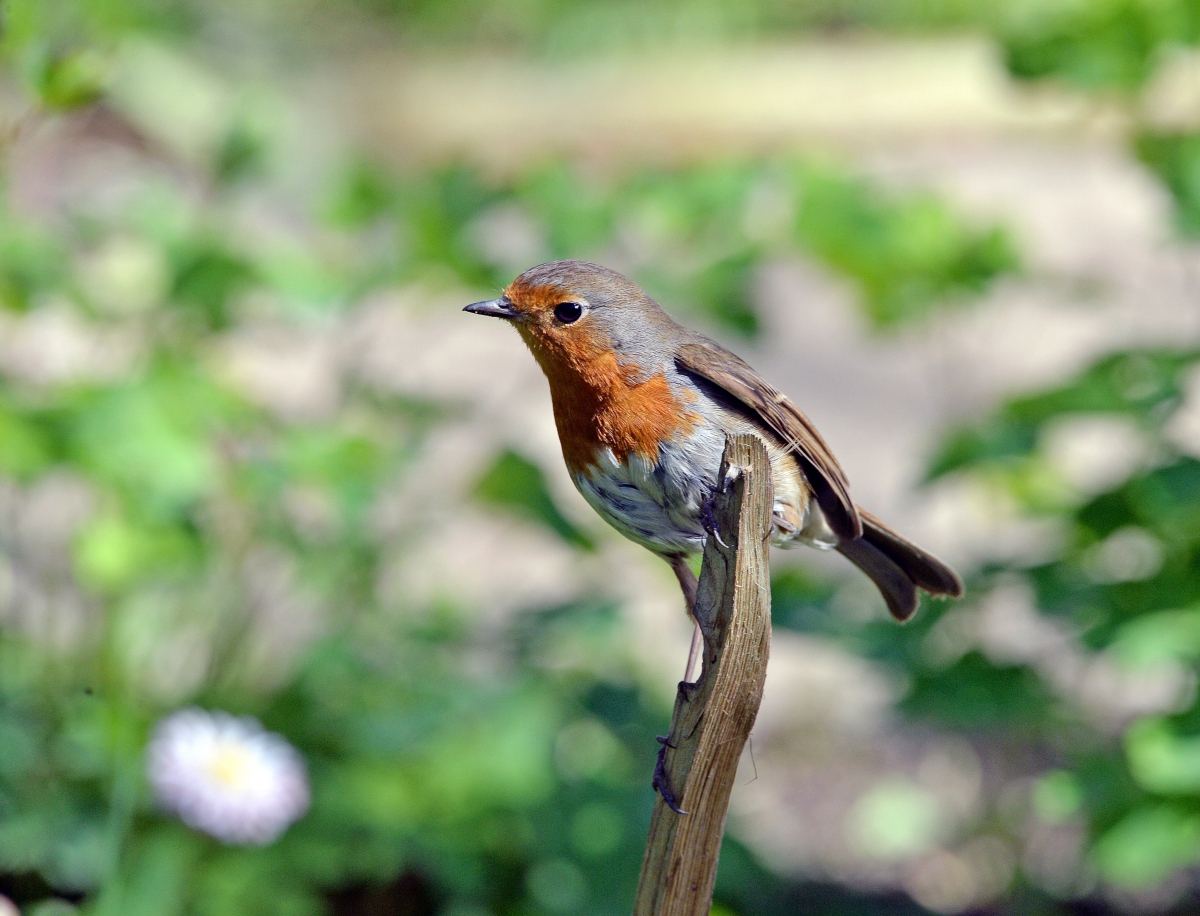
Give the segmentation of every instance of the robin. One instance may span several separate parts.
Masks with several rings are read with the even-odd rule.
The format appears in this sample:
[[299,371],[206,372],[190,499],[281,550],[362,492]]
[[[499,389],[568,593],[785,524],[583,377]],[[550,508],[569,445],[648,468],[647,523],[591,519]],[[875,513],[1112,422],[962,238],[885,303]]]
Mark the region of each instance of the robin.
[[773,489],[772,543],[785,548],[799,544],[838,551],[872,579],[894,618],[906,622],[918,607],[918,589],[936,596],[961,596],[964,586],[954,571],[853,503],[845,473],[810,420],[739,357],[708,338],[678,324],[636,284],[613,270],[585,261],[565,260],[538,265],[519,275],[498,298],[465,306],[468,312],[505,319],[514,326],[547,376],[563,456],[572,480],[586,501],[619,532],[670,562],[692,612],[697,582],[686,558],[704,550],[706,520],[727,435],[753,432],[765,441],[770,455]]

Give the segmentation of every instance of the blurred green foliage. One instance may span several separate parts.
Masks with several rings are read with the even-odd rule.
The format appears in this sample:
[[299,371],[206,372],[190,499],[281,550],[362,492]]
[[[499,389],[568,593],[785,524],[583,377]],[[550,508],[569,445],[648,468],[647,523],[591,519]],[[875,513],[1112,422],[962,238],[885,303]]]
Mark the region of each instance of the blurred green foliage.
[[1148,130],[1141,133],[1136,140],[1136,150],[1138,157],[1158,175],[1171,193],[1175,203],[1176,228],[1183,234],[1189,236],[1200,236],[1200,133],[1174,132]]
[[1165,184],[1176,204],[1176,226],[1184,235],[1200,234],[1200,132],[1141,123],[1140,99],[1169,64],[1200,46],[1200,4],[1194,0],[1092,0],[1088,2],[1058,2],[1020,5],[995,30],[1005,49],[1008,68],[1017,77],[1033,80],[1049,79],[1111,99],[1122,99],[1135,117],[1133,146],[1137,155]]
[[539,466],[511,450],[506,450],[497,457],[494,463],[476,484],[476,495],[483,501],[495,506],[512,509],[548,526],[571,544],[586,550],[594,549],[593,541],[568,520],[557,506],[549,492],[544,474]]
[[932,462],[929,473],[930,479],[964,468],[985,466],[1019,473],[1027,470],[1034,459],[1040,432],[1058,417],[1089,414],[1131,418],[1139,428],[1157,433],[1165,420],[1183,401],[1189,368],[1200,358],[1200,353],[1139,351],[1106,357],[1060,388],[1012,400],[995,415],[951,433]]
[[[893,194],[825,162],[782,158],[597,175],[557,162],[498,179],[461,164],[395,177],[367,163],[351,164],[302,243],[256,244],[237,232],[232,204],[270,180],[270,137],[233,120],[195,167],[203,195],[153,182],[115,212],[65,212],[48,221],[0,209],[0,300],[6,317],[67,310],[94,329],[134,332],[140,349],[116,374],[59,379],[0,378],[0,481],[5,501],[82,482],[91,505],[56,566],[52,551],[6,520],[0,527],[6,587],[37,591],[48,609],[41,624],[6,619],[0,631],[0,889],[29,904],[57,898],[98,914],[378,913],[625,913],[632,894],[652,799],[648,779],[667,709],[642,691],[623,657],[617,609],[603,600],[523,611],[499,632],[476,632],[471,608],[413,605],[380,594],[392,550],[372,528],[372,511],[408,474],[428,435],[455,406],[404,401],[351,385],[343,408],[324,420],[285,417],[252,401],[212,357],[227,333],[265,306],[278,321],[315,322],[389,283],[499,290],[522,268],[549,257],[592,257],[624,266],[668,306],[749,335],[759,328],[750,288],[768,261],[804,255],[856,283],[867,320],[878,329],[920,319],[941,303],[966,301],[1018,265],[1003,229],[972,225],[927,193]],[[1015,582],[1095,660],[1132,672],[1165,668],[1195,679],[1200,661],[1200,464],[1167,435],[1200,354],[1135,350],[1104,358],[1066,384],[1020,399],[947,435],[928,479],[970,478],[1058,532],[1058,544],[1037,560],[997,560],[978,573],[962,606],[931,602],[909,627],[847,617],[839,583],[792,567],[774,577],[776,625],[822,635],[895,673],[907,689],[896,711],[911,726],[958,735],[990,760],[1019,761],[1036,818],[1085,828],[1089,863],[1103,880],[1128,888],[1152,887],[1200,860],[1200,708],[1193,693],[1179,709],[1099,727],[1034,658],[999,658],[979,644],[946,642],[945,633]],[[572,49],[587,43],[654,41],[680,30],[717,36],[845,25],[909,28],[981,23],[1003,35],[1014,72],[1125,93],[1144,85],[1169,45],[1196,42],[1193,7],[1182,3],[1057,4],[1039,9],[971,3],[657,4],[376,3],[371,9],[399,16],[407,34],[480,37]],[[254,715],[301,749],[313,778],[313,809],[276,844],[260,849],[226,848],[156,810],[143,777],[146,734],[160,715],[189,703]],[[106,94],[110,69],[128,35],[191,36],[209,11],[183,2],[15,0],[5,6],[4,50],[38,117],[80,109],[127,117]],[[801,885],[770,873],[733,840],[726,841],[716,913],[923,913],[915,904]],[[1086,415],[1125,421],[1148,442],[1147,461],[1098,493],[1080,491],[1056,466],[1047,443],[1057,424]],[[518,452],[502,451],[475,483],[480,505],[542,524],[582,551],[594,540],[557,507],[540,469]],[[1137,151],[1175,193],[1185,230],[1198,227],[1195,137],[1145,133]],[[328,623],[297,658],[264,643],[262,576],[286,579],[297,630],[308,605]],[[873,798],[886,820],[921,815],[920,799],[902,784]],[[1022,876],[1019,912],[1052,912],[1057,905]],[[616,659],[602,673],[559,659]],[[875,838],[894,845],[920,841],[916,830]],[[481,648],[498,660],[497,670],[479,671]],[[989,829],[1019,831],[988,811]]]
[[396,185],[363,165],[351,171],[331,206],[331,216],[344,226],[360,228],[388,224],[400,240],[399,275],[407,280],[447,270],[463,282],[499,291],[525,266],[569,256],[620,264],[672,312],[694,311],[745,336],[760,329],[752,305],[754,272],[765,262],[801,249],[857,282],[869,321],[881,329],[923,316],[940,303],[963,302],[1018,266],[1013,242],[1001,227],[973,227],[928,194],[888,195],[868,182],[822,163],[784,161],[704,165],[668,171],[643,171],[606,181],[558,163],[531,170],[511,181],[488,181],[476,170],[456,165]]
[[[967,29],[989,33],[1000,43],[1008,71],[1022,80],[1051,80],[1104,97],[1124,99],[1136,109],[1138,97],[1177,53],[1200,46],[1200,5],[1194,0],[1050,0],[1046,2],[959,0],[803,0],[739,2],[732,0],[659,0],[649,3],[612,3],[605,0],[538,0],[514,5],[496,0],[358,0],[361,8],[381,14],[400,34],[415,42],[471,42],[537,49],[561,55],[700,44],[768,36],[874,31],[920,33]],[[1138,129],[1134,141],[1138,155],[1164,182],[1177,200],[1179,228],[1196,235],[1200,205],[1200,135],[1193,131],[1164,133],[1160,127]],[[983,275],[1008,258],[1000,237],[986,236],[976,239],[975,263]],[[872,297],[872,307],[887,315],[890,309]]]
[[1097,2],[1029,4],[1012,18],[1004,36],[1010,70],[1022,78],[1056,77],[1086,90],[1135,91],[1148,82],[1169,49],[1200,44],[1200,6],[1192,0],[1167,0],[1163,2],[1144,2],[1140,0],[1101,0]]
[[[1059,545],[1044,560],[995,562],[967,585],[974,611],[932,601],[911,624],[898,631],[881,622],[847,628],[831,607],[832,593],[818,583],[776,577],[776,622],[835,637],[856,652],[877,659],[908,679],[909,689],[898,707],[909,720],[967,735],[979,747],[1003,747],[1007,760],[1041,758],[1056,767],[1034,796],[1035,809],[1047,823],[1081,820],[1089,829],[1092,865],[1102,879],[1130,889],[1145,889],[1200,861],[1197,805],[1200,800],[1200,702],[1189,688],[1173,714],[1124,718],[1117,739],[1052,677],[1054,667],[1073,664],[1050,644],[1026,657],[1006,657],[962,635],[947,649],[947,632],[962,632],[963,614],[976,614],[999,594],[1027,589],[1036,610],[1080,639],[1095,666],[1112,664],[1126,677],[1177,667],[1187,684],[1200,665],[1200,462],[1178,450],[1167,431],[1184,401],[1185,381],[1200,370],[1200,353],[1134,350],[1104,358],[1063,386],[1009,402],[993,415],[949,435],[930,478],[968,477],[1011,498],[1027,516],[1054,522]],[[1096,493],[1082,491],[1064,477],[1047,445],[1052,431],[1062,421],[1101,416],[1129,423],[1146,441],[1148,458],[1118,483]]]
[[379,15],[405,39],[413,42],[482,43],[539,50],[554,54],[654,48],[668,45],[819,32],[841,33],[851,30],[923,33],[965,28],[998,28],[1029,7],[1021,0],[890,0],[683,0],[655,0],[641,3],[598,0],[532,0],[518,5],[497,0],[353,0],[358,7]]
[[[246,397],[215,357],[229,334],[253,316],[298,323],[321,321],[383,285],[405,283],[495,290],[540,258],[619,256],[672,307],[690,306],[742,334],[757,330],[750,287],[765,262],[804,251],[860,283],[868,315],[882,328],[976,290],[1016,263],[1000,230],[970,228],[932,197],[886,195],[845,172],[803,162],[737,163],[637,172],[602,180],[555,163],[500,181],[462,165],[396,178],[361,163],[348,170],[304,243],[239,236],[232,217],[239,199],[271,184],[267,138],[235,119],[194,167],[209,188],[201,200],[162,180],[149,182],[115,207],[67,206],[48,221],[0,209],[0,296],[10,316],[70,313],[95,333],[123,333],[138,346],[117,371],[82,377],[0,378],[0,473],[19,499],[41,486],[83,486],[89,508],[66,546],[67,564],[48,568],[16,528],[0,526],[6,569],[83,614],[84,629],[61,644],[16,625],[0,631],[0,889],[26,902],[58,898],[98,914],[365,913],[392,894],[419,911],[618,914],[632,897],[650,806],[655,731],[668,713],[627,678],[561,667],[561,657],[621,659],[615,607],[591,604],[527,611],[501,633],[475,633],[464,607],[396,607],[377,590],[395,547],[372,532],[372,512],[453,405],[407,402],[350,384],[341,409],[325,420],[286,417]],[[301,749],[313,783],[313,809],[277,843],[262,849],[230,849],[183,826],[154,807],[145,779],[143,749],[155,720],[186,703],[256,716]],[[25,75],[45,113],[90,108],[136,138],[144,128],[105,96],[87,44],[64,42]],[[544,524],[581,550],[593,539],[559,510],[537,465],[507,450],[478,479],[474,496],[486,507]],[[271,649],[262,577],[286,583],[289,615],[319,614],[327,629],[296,658]],[[757,885],[788,889],[744,855],[720,885],[742,914],[765,912]],[[470,674],[481,640],[510,667],[502,676]],[[34,29],[17,10],[10,40],[35,53]],[[87,21],[62,34],[87,39]]]

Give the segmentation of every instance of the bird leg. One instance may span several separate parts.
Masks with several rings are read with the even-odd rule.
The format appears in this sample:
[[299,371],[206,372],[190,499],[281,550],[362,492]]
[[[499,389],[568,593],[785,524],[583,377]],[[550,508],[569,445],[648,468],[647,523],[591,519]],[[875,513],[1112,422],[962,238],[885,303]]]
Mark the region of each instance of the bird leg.
[[687,613],[694,623],[694,629],[684,676],[684,683],[693,683],[692,677],[693,669],[702,649],[702,635],[699,623],[695,616],[695,606],[698,587],[698,579],[688,564],[685,555],[677,554],[667,558],[678,580],[685,599]]
[[698,621],[694,621],[694,626],[684,678],[685,683],[691,685],[695,683],[694,672],[696,661],[700,656],[702,651],[703,641],[702,632]]
[[698,586],[698,580],[688,563],[686,557],[682,554],[676,554],[667,558],[677,578],[685,599],[686,611],[689,617],[695,618],[695,608]]

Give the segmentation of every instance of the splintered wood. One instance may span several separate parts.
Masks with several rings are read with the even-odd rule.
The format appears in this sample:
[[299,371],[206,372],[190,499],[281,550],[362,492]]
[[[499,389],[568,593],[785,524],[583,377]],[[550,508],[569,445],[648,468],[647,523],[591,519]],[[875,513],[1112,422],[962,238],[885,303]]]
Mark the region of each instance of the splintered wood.
[[[662,790],[655,801],[633,916],[709,916],[721,841],[737,766],[761,703],[770,643],[770,592],[768,554],[773,500],[768,453],[757,436],[741,435],[727,439],[713,511],[714,530],[707,539],[695,611],[704,638],[703,669],[696,683],[681,683],[656,776]],[[675,813],[662,798],[665,793],[686,814]]]

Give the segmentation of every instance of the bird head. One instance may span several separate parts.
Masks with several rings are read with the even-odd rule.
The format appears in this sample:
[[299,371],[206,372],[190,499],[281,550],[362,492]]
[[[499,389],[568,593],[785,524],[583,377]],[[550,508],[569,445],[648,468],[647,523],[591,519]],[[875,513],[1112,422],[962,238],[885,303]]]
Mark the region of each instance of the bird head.
[[499,298],[467,305],[465,311],[504,319],[512,323],[542,367],[552,379],[566,370],[580,371],[599,362],[615,361],[624,373],[641,376],[658,371],[679,328],[639,286],[612,269],[584,261],[566,260],[537,265],[518,276]]

